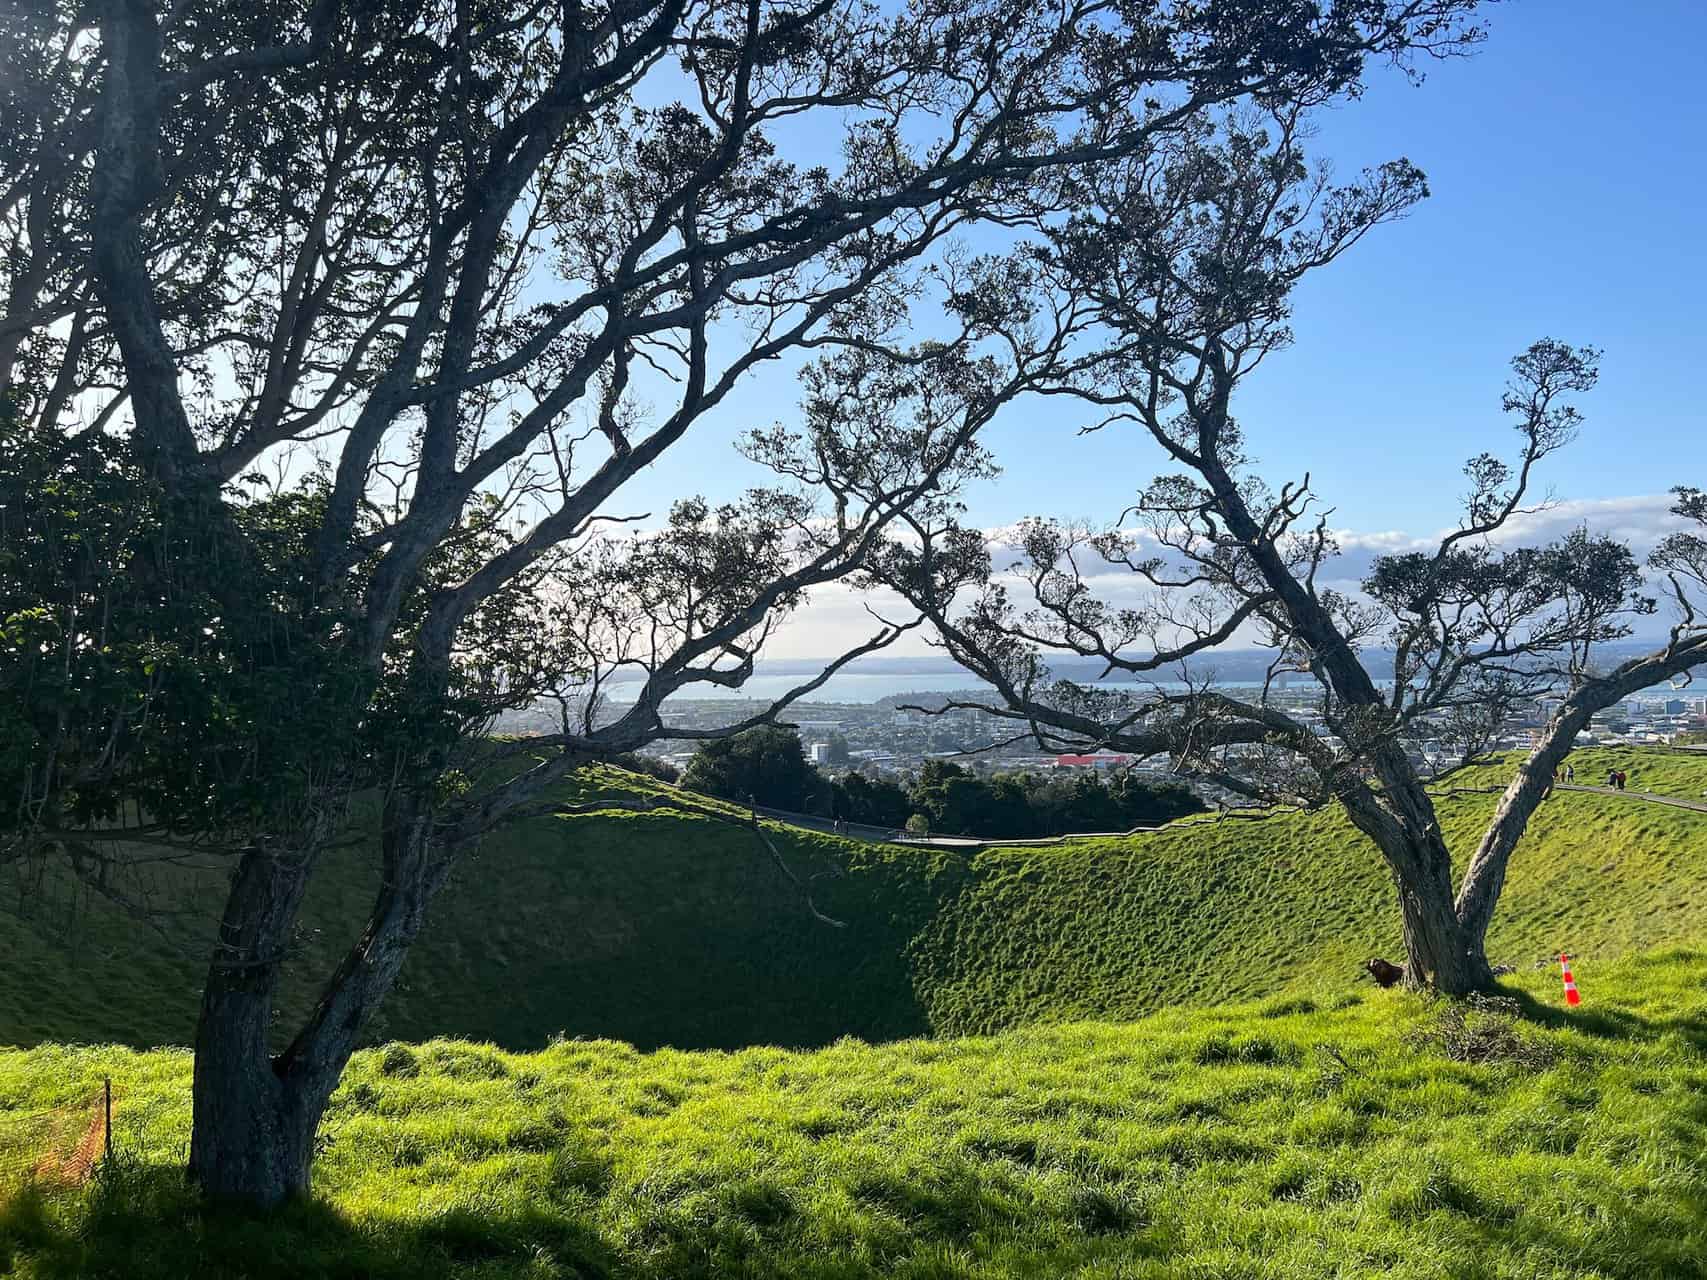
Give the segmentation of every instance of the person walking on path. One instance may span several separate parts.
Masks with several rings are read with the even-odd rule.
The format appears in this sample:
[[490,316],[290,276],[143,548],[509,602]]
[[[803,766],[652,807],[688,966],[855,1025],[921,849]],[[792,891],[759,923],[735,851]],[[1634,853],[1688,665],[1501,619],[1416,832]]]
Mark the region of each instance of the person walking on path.
[[1568,764],[1565,769],[1565,781],[1567,785],[1574,784],[1574,766]]

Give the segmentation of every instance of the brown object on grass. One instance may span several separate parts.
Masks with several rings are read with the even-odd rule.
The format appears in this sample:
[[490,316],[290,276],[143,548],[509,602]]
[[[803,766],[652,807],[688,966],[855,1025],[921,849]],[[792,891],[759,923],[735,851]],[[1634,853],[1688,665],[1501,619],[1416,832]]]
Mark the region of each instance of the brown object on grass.
[[1377,984],[1384,988],[1393,987],[1405,977],[1403,968],[1377,956],[1369,960],[1365,967]]

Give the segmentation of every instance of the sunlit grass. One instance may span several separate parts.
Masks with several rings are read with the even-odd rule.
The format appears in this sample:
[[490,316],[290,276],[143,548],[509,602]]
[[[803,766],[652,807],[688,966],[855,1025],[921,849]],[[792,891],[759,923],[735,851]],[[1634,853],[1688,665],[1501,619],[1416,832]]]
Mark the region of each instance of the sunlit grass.
[[1577,969],[1587,1004],[1565,1015],[1550,972],[1513,979],[1528,1008],[1517,1039],[1541,1054],[1480,1064],[1453,1061],[1425,1034],[1440,1015],[1418,997],[1339,987],[1243,1007],[1169,1012],[1128,1025],[1070,1024],[974,1039],[837,1044],[818,1051],[639,1052],[618,1043],[568,1040],[531,1055],[446,1040],[360,1054],[329,1114],[315,1202],[268,1221],[205,1213],[181,1183],[190,1065],[183,1053],[51,1048],[0,1053],[0,1105],[14,1114],[82,1095],[107,1072],[115,1078],[119,1164],[87,1190],[23,1197],[0,1218],[0,1266],[22,1275],[837,1277],[1617,1277],[1697,1275],[1707,1242],[1707,952],[1676,950]]
[[[117,1159],[86,1188],[14,1190],[0,1217],[0,1274],[63,1276],[890,1277],[1691,1277],[1707,1246],[1707,951],[1678,948],[1707,938],[1707,816],[1619,797],[1558,793],[1542,806],[1515,860],[1489,947],[1527,1011],[1493,1062],[1449,1058],[1439,1008],[1358,979],[1363,956],[1398,950],[1391,886],[1375,854],[1334,812],[1196,824],[1131,839],[968,854],[871,846],[778,829],[783,855],[816,880],[815,902],[847,927],[818,922],[747,832],[702,818],[654,814],[545,819],[493,840],[443,901],[388,1023],[541,1047],[553,1028],[683,1044],[817,1043],[817,1051],[646,1052],[609,1040],[562,1039],[532,1054],[454,1040],[388,1044],[357,1056],[327,1118],[314,1200],[269,1220],[206,1212],[184,1185],[190,1061],[184,1052],[49,1046],[0,1052],[0,1168],[16,1176],[36,1164],[43,1129],[26,1121],[115,1081]],[[0,973],[0,1020],[84,1041],[189,1026],[199,959],[170,952],[124,916],[94,911],[93,949],[24,932]],[[302,959],[323,965],[360,913],[366,864],[353,855],[323,880]],[[1494,799],[1443,794],[1441,823],[1455,850],[1471,848]],[[1572,951],[1585,1006],[1564,1014],[1551,954]],[[587,795],[653,784],[605,777]]]
[[[1627,790],[1638,794],[1647,793],[1707,803],[1707,751],[1693,752],[1655,748],[1589,747],[1573,751],[1566,762],[1574,769],[1576,785],[1604,786],[1612,769],[1627,772]],[[1521,753],[1506,753],[1487,765],[1473,766],[1455,775],[1453,780],[1482,785],[1505,785],[1513,775]]]

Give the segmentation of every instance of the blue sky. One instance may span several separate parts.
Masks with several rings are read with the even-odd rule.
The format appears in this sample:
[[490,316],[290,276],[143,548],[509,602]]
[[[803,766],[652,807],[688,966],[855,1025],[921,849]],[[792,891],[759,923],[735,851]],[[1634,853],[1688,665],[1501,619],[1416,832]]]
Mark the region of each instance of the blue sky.
[[[1296,345],[1266,366],[1237,407],[1264,473],[1277,480],[1307,470],[1343,529],[1425,536],[1453,523],[1463,459],[1485,448],[1508,449],[1513,438],[1497,410],[1508,358],[1542,335],[1601,346],[1605,352],[1601,386],[1582,402],[1589,422],[1580,442],[1550,462],[1544,480],[1591,518],[1595,503],[1663,493],[1673,483],[1707,484],[1701,382],[1706,256],[1701,231],[1707,195],[1707,99],[1699,59],[1707,40],[1707,4],[1665,0],[1620,4],[1575,0],[1512,0],[1489,9],[1492,37],[1474,58],[1430,66],[1422,88],[1379,70],[1365,98],[1323,115],[1314,149],[1343,173],[1401,155],[1425,170],[1434,195],[1405,221],[1382,229],[1307,285],[1296,298]],[[1075,438],[1080,419],[1060,404],[1008,411],[987,436],[1006,473],[970,492],[971,520],[991,528],[1033,513],[1107,520],[1158,467],[1154,448],[1127,431]],[[730,496],[756,478],[730,447],[740,426],[791,417],[795,390],[788,368],[772,367],[738,391],[730,404],[625,493],[628,509],[661,512],[690,483],[714,497]],[[822,650],[803,634],[786,649]]]

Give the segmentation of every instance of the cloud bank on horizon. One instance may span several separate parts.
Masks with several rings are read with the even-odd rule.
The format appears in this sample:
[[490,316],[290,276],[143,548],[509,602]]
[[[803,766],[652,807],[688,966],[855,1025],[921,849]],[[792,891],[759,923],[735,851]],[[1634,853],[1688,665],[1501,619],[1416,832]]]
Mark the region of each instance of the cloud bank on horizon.
[[[1582,525],[1626,542],[1642,560],[1662,537],[1684,526],[1670,511],[1673,500],[1669,493],[1589,500],[1559,500],[1536,512],[1514,516],[1494,541],[1501,545],[1545,544]],[[857,591],[844,583],[815,590],[808,602],[778,630],[764,651],[767,659],[808,659],[832,656],[861,641],[877,628],[871,611],[894,621],[912,616],[904,602],[890,592]],[[1354,593],[1380,556],[1435,547],[1446,529],[1426,535],[1395,531],[1335,530],[1340,550],[1321,580],[1323,585]],[[1116,606],[1135,604],[1144,593],[1143,584],[1127,571],[1110,565],[1107,572],[1086,577],[1102,599]],[[1016,525],[985,529],[986,543],[998,567],[1010,562],[1020,554]],[[935,652],[923,628],[907,634],[886,652],[893,656],[923,656]],[[1644,638],[1662,636],[1668,616],[1663,608],[1638,635]],[[1235,636],[1229,648],[1248,647],[1254,636]]]

